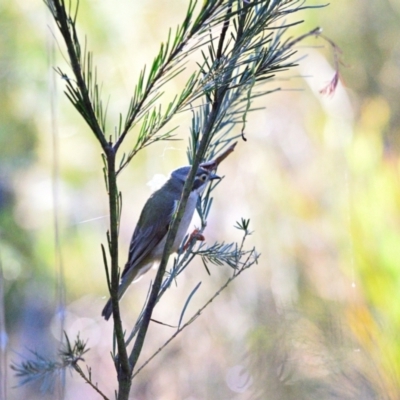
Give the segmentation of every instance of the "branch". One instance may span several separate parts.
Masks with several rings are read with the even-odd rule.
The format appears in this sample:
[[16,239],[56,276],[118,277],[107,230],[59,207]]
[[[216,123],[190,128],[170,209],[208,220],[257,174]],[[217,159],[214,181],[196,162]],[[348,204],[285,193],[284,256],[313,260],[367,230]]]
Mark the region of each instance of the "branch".
[[59,351],[59,360],[50,360],[31,350],[33,358],[25,361],[19,364],[13,362],[10,367],[16,374],[20,381],[19,386],[29,382],[42,381],[41,386],[41,390],[53,389],[56,376],[67,369],[72,368],[79,373],[84,380],[105,400],[109,400],[91,379],[91,372],[89,368],[89,377],[84,374],[77,362],[84,361],[83,355],[90,350],[86,348],[86,342],[82,341],[78,335],[73,344],[73,345],[64,331],[66,342]]
[[87,377],[80,367],[76,362],[73,366],[74,370],[82,377],[84,381],[88,384],[105,400],[109,400],[108,397],[105,396],[98,387],[96,383],[95,385],[91,380],[91,371],[89,368],[89,377]]
[[197,17],[190,28],[190,23],[192,19],[196,1],[190,0],[189,5],[184,22],[181,27],[178,26],[171,50],[169,49],[170,43],[169,37],[166,44],[162,44],[159,52],[152,64],[145,88],[144,92],[141,91],[145,79],[145,70],[142,70],[138,84],[135,91],[135,97],[132,99],[124,129],[114,146],[116,150],[118,149],[142,109],[146,101],[154,90],[159,86],[163,85],[168,79],[164,77],[166,73],[171,72],[173,65],[179,62],[193,51],[199,47],[197,46],[183,54],[181,53],[186,45],[197,35],[201,34],[207,25],[211,25],[212,20],[217,21],[219,13],[224,9],[223,4],[225,0],[208,1],[204,1],[201,9]]
[[[174,218],[168,232],[162,259],[152,288],[148,302],[143,315],[143,319],[129,359],[132,370],[133,371],[142,349],[153,310],[156,304],[159,291],[161,287],[163,278],[171,251],[187,202],[195,177],[198,168],[206,152],[209,143],[212,137],[214,124],[218,114],[221,104],[220,99],[222,99],[226,90],[219,90],[219,95],[215,94],[212,110],[210,114],[206,125],[203,131],[203,134],[187,179],[185,183],[181,198]],[[221,35],[220,42],[223,42],[225,35]]]
[[117,370],[120,387],[119,395],[124,392],[129,393],[131,382],[130,378],[131,372],[131,368],[129,362],[128,355],[124,339],[124,332],[121,319],[119,304],[118,290],[120,277],[119,275],[118,256],[118,241],[119,217],[118,212],[119,204],[116,173],[115,166],[115,151],[111,146],[107,153],[107,171],[109,194],[110,224],[110,231],[109,239],[110,243],[111,269],[111,283],[110,294],[112,302],[113,313],[114,329],[118,350]]
[[[247,260],[243,264],[241,268],[237,269],[233,276],[232,276],[226,281],[224,285],[220,287],[210,299],[197,311],[185,324],[178,328],[176,332],[155,352],[138,368],[132,376],[132,379],[146,366],[169,344],[186,328],[194,322],[201,314],[220,294],[224,290],[245,270],[251,267],[258,260],[259,254],[256,253],[254,247],[249,253]],[[248,233],[245,233],[242,242],[239,252],[241,252],[243,247],[244,241]],[[253,259],[251,260],[252,255]]]
[[[47,6],[52,14],[55,21],[66,44],[71,65],[72,70],[76,79],[77,89],[73,87],[68,77],[64,76],[70,89],[78,98],[82,103],[82,107],[78,110],[89,125],[105,151],[109,146],[95,114],[94,108],[89,95],[89,91],[84,79],[81,64],[81,51],[75,27],[76,18],[79,2],[77,5],[74,18],[68,14],[65,8],[64,0],[44,0]],[[74,101],[68,96],[74,105],[78,108]]]

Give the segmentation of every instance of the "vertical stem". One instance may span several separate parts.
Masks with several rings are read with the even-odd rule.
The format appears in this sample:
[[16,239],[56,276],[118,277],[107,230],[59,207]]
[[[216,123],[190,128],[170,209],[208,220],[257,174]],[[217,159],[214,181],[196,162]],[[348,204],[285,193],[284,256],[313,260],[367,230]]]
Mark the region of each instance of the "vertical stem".
[[[213,128],[216,120],[224,97],[228,90],[226,86],[222,86],[222,88],[216,89],[211,111],[207,118],[207,121],[203,130],[202,137],[194,158],[191,169],[185,183],[181,197],[175,217],[168,231],[162,259],[155,278],[147,305],[144,312],[142,322],[132,350],[129,357],[129,361],[131,365],[132,372],[137,362],[143,347],[152,313],[157,301],[158,295],[171,251],[187,202],[195,177],[198,168],[203,158],[213,134]],[[218,49],[218,58],[220,58],[227,31],[229,24],[229,18],[227,17],[220,36]],[[228,15],[231,9],[229,6]]]
[[[59,342],[64,344],[65,319],[66,289],[63,262],[60,239],[59,210],[59,189],[60,179],[59,156],[59,138],[56,101],[57,101],[57,85],[56,74],[52,66],[55,65],[55,54],[54,37],[47,35],[47,60],[49,71],[50,114],[51,118],[52,154],[52,186],[53,216],[54,244],[54,255],[56,283],[55,288],[56,304],[56,315],[60,323],[59,336]],[[57,399],[65,399],[65,371],[62,371],[56,382]],[[53,30],[54,24],[54,20],[47,17],[49,25]]]
[[139,331],[132,350],[129,357],[129,361],[133,370],[138,360],[143,347],[153,310],[157,302],[158,295],[161,287],[162,281],[166,268],[171,251],[173,243],[175,239],[181,219],[182,219],[187,202],[200,161],[204,154],[206,146],[206,136],[204,136],[202,142],[204,142],[204,149],[197,152],[191,170],[185,183],[176,214],[168,231],[162,259],[158,269],[156,277],[151,290],[150,296],[145,309]]
[[81,54],[78,54],[77,50],[80,46],[76,36],[75,25],[75,16],[70,16],[70,9],[67,13],[65,6],[65,0],[45,0],[45,2],[48,6],[63,37],[67,48],[71,69],[72,69],[76,79],[76,91],[81,99],[82,104],[80,106],[81,111],[78,110],[88,124],[104,150],[108,145],[108,144],[103,131],[97,119],[92,103],[82,69],[82,63]]
[[119,275],[118,260],[118,225],[119,221],[118,210],[118,192],[116,176],[115,161],[115,152],[110,143],[106,150],[107,164],[107,173],[109,193],[110,227],[110,245],[111,267],[111,288],[110,292],[113,308],[114,330],[117,343],[118,353],[118,358],[116,363],[119,387],[118,394],[118,400],[123,400],[128,399],[131,385],[131,371],[124,339],[124,333],[120,313],[118,298]]
[[2,266],[1,253],[0,256],[0,400],[7,400],[7,332],[5,322],[5,316],[4,295],[5,297],[4,288],[4,280]]

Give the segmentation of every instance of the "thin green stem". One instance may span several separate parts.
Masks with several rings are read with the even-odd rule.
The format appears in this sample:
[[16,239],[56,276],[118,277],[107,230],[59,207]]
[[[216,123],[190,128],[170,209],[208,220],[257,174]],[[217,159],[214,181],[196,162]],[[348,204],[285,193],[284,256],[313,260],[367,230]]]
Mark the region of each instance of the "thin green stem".
[[73,366],[74,370],[81,376],[83,380],[95,390],[103,399],[104,400],[109,400],[109,398],[105,396],[103,392],[97,387],[97,384],[94,384],[91,379],[90,376],[88,378],[86,375],[77,363],[74,363]]
[[118,210],[118,194],[115,164],[115,153],[113,148],[109,148],[106,154],[107,162],[107,173],[109,193],[110,225],[110,245],[111,267],[111,287],[110,294],[113,308],[114,330],[116,338],[118,351],[117,369],[119,385],[118,400],[128,399],[131,384],[131,369],[129,363],[127,351],[124,339],[124,333],[120,314],[118,294],[119,279],[118,256],[118,223],[119,219]]
[[[66,12],[64,1],[56,0],[45,0],[47,5],[52,13],[66,44],[72,70],[75,76],[77,85],[82,98],[84,108],[89,117],[89,121],[87,121],[96,137],[99,141],[104,151],[109,145],[100,126],[95,114],[92,103],[90,99],[89,92],[84,80],[81,66],[80,57],[78,56],[74,41],[70,27],[73,20]],[[52,8],[50,4],[54,4],[54,11]]]
[[[198,167],[203,159],[212,136],[214,124],[218,116],[219,110],[221,106],[223,98],[227,91],[226,87],[221,89],[216,89],[211,111],[208,117],[207,122],[204,128],[202,137],[194,159],[192,166],[185,184],[175,217],[168,232],[162,259],[153,285],[147,305],[145,309],[142,322],[139,331],[129,358],[130,364],[133,371],[140,355],[145,339],[152,314],[154,307],[155,307],[168,261],[178,229],[181,220],[188,200]],[[220,36],[219,48],[222,47],[225,37],[225,33]],[[224,24],[222,33],[226,32],[227,26]]]
[[224,290],[229,286],[231,282],[237,278],[247,268],[243,268],[239,270],[237,274],[234,275],[227,280],[224,285],[220,287],[208,301],[183,325],[179,328],[177,330],[166,342],[145,361],[135,372],[132,376],[132,379],[147,365],[149,364],[151,360],[155,358],[162,350],[186,328],[194,322],[201,314],[221,293]]
[[164,64],[160,66],[157,72],[151,82],[146,88],[140,100],[136,105],[128,120],[122,133],[114,145],[116,151],[120,146],[141,110],[149,96],[168,71],[170,70],[172,65],[182,53],[183,50],[190,40],[198,34],[204,26],[207,19],[214,14],[215,11],[222,5],[224,0],[216,0],[210,7],[209,2],[204,2],[198,17],[192,28],[185,37],[183,37],[180,43],[176,45],[173,51],[169,55]]

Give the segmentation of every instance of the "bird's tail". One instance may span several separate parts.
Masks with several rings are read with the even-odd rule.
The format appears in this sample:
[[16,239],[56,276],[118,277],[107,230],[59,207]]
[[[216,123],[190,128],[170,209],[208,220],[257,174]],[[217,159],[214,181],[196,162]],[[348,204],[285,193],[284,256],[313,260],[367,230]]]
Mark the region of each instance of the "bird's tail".
[[[123,278],[119,286],[118,291],[118,299],[120,300],[125,292],[132,281],[128,281],[128,280]],[[111,297],[107,302],[103,310],[101,315],[106,319],[104,320],[109,320],[110,317],[112,313],[112,304]]]
[[[118,299],[120,300],[131,283],[136,281],[140,279],[141,275],[149,269],[150,268],[144,269],[140,269],[142,270],[134,269],[128,270],[128,272],[122,277],[121,282],[118,289]],[[103,310],[101,315],[106,319],[104,320],[109,320],[112,313],[112,303],[110,298],[107,302]]]

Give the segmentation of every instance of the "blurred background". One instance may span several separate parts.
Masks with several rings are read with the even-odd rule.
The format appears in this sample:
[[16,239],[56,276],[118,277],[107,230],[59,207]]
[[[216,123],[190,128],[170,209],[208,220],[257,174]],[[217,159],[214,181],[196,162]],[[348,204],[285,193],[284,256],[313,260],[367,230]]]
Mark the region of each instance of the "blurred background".
[[[285,89],[257,100],[256,105],[264,108],[249,115],[245,141],[240,141],[234,153],[224,161],[218,172],[225,177],[214,193],[214,203],[205,233],[207,242],[241,240],[240,232],[232,227],[241,217],[250,218],[252,234],[246,247],[256,246],[261,260],[218,296],[202,315],[135,378],[132,399],[400,399],[400,188],[399,184],[400,120],[400,3],[395,0],[334,1],[329,7],[302,11],[291,18],[306,21],[292,30],[291,35],[300,35],[318,26],[342,49],[341,84],[331,97],[320,93],[333,76],[333,53],[326,41],[309,38],[298,46],[299,65],[266,86]],[[31,349],[47,357],[56,357],[62,328],[73,338],[78,332],[92,350],[84,357],[101,389],[112,399],[117,380],[110,355],[112,344],[112,324],[99,316],[108,295],[100,248],[106,241],[108,214],[100,148],[93,135],[63,94],[64,84],[51,68],[58,65],[66,72],[65,50],[43,1],[3,0],[0,5],[0,257],[1,269],[0,292],[1,399],[58,399],[58,393],[41,393],[39,384],[15,388],[18,382],[8,365],[31,356]],[[80,37],[93,52],[108,109],[109,133],[126,111],[140,69],[154,57],[169,28],[180,23],[188,2],[157,0],[135,1],[83,0],[80,6],[78,24]],[[185,163],[191,113],[182,113],[167,128],[179,125],[177,136],[181,141],[158,143],[141,152],[120,176],[119,187],[123,194],[120,258],[124,264],[133,228],[154,181]],[[176,326],[187,297],[199,281],[203,282],[185,314],[189,319],[233,273],[228,266],[210,266],[210,277],[200,262],[193,263],[156,309],[154,319]],[[123,320],[128,331],[136,319],[154,274],[153,270],[131,288],[122,301]],[[66,375],[65,399],[99,399],[98,395],[74,372]],[[152,324],[139,365],[166,341],[175,330]],[[167,87],[173,96],[185,82],[183,76]],[[65,323],[61,324],[63,286],[65,290]],[[126,142],[126,151],[134,143],[135,131]]]

